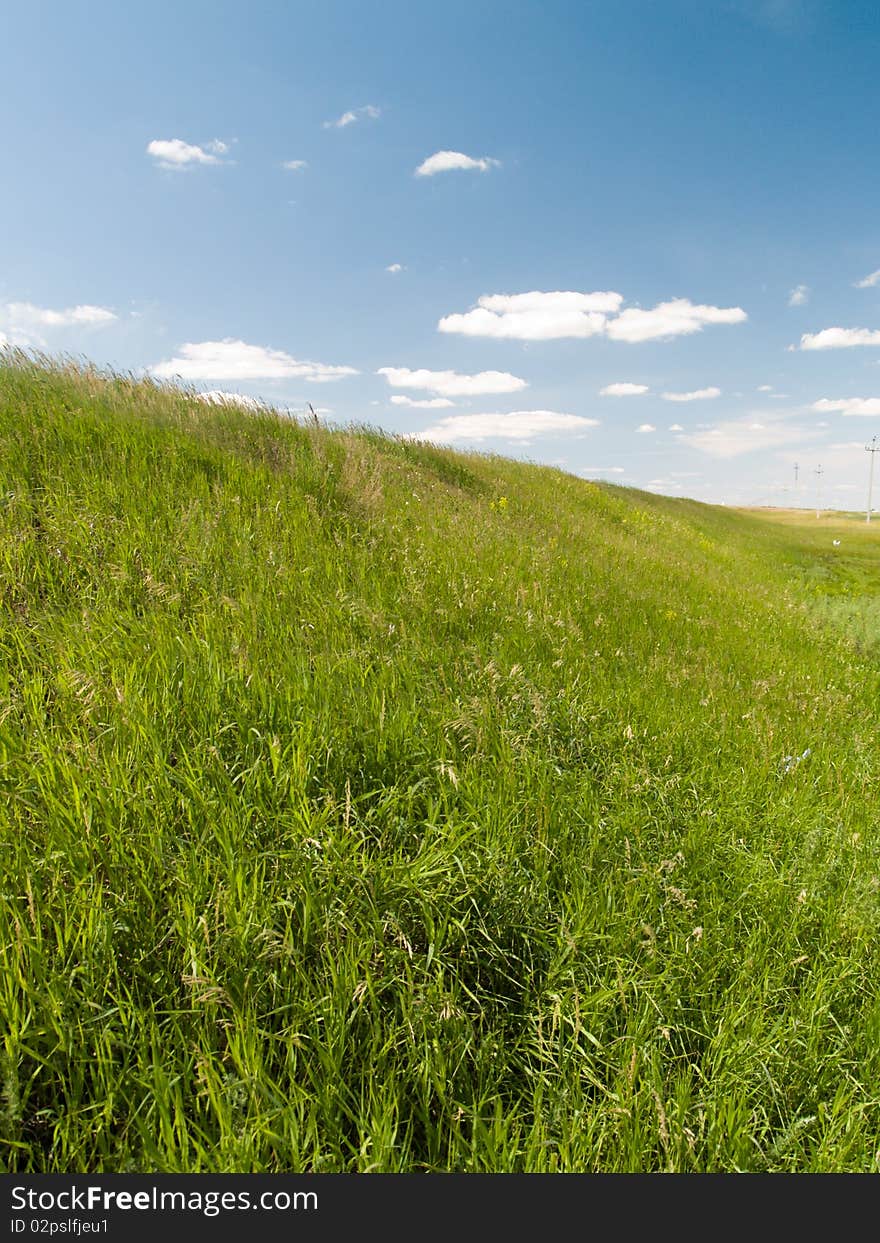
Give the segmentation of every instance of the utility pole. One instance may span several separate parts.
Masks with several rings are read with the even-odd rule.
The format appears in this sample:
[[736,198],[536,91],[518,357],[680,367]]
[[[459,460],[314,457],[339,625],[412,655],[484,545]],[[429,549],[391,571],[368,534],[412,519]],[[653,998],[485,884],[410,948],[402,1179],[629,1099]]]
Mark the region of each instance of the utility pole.
[[820,464],[814,472],[817,477],[817,496],[816,501],[817,505],[816,512],[816,518],[819,519],[821,511],[821,479],[824,472],[822,467]]
[[873,435],[871,445],[865,445],[865,450],[871,454],[870,463],[868,493],[866,516],[866,523],[871,523],[872,505],[873,475],[874,473],[874,455],[880,451],[880,446],[877,445],[877,436]]
[[799,465],[796,461],[794,464],[794,485],[795,507],[797,509],[798,491],[798,483]]

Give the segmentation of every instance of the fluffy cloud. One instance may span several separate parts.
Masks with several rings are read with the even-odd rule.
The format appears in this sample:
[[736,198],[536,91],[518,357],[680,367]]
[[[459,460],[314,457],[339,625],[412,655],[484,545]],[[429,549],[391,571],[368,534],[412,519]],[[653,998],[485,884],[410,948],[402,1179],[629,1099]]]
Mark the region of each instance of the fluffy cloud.
[[43,308],[24,302],[10,302],[0,306],[0,315],[6,325],[12,328],[47,327],[67,327],[81,325],[105,325],[117,319],[116,313],[106,308],[84,304],[62,310]]
[[544,292],[534,291],[516,295],[485,295],[479,298],[477,307],[465,313],[448,315],[438,322],[439,332],[470,336],[525,340],[548,340],[566,338],[584,338],[600,334],[605,330],[606,314],[617,312],[623,300],[620,294],[613,292],[582,293],[569,291]]
[[633,343],[701,332],[704,325],[740,323],[747,319],[746,312],[739,307],[727,308],[693,304],[688,299],[675,299],[658,305],[650,311],[632,307],[622,311],[623,296],[611,290],[587,293],[569,291],[533,292],[516,295],[485,295],[478,299],[477,306],[466,312],[444,316],[438,323],[438,331],[478,337],[537,341],[605,335],[612,339]]
[[880,269],[878,269],[864,278],[854,283],[856,288],[871,288],[880,285]]
[[716,387],[713,386],[705,388],[686,392],[664,392],[662,395],[663,400],[671,402],[685,403],[695,401],[714,399],[721,395],[721,390]]
[[392,274],[397,274],[403,270],[403,265],[396,262],[386,266],[385,270]]
[[788,307],[795,307],[805,305],[808,300],[810,291],[808,286],[801,284],[790,291],[788,302]]
[[684,427],[676,422],[675,424],[671,425],[668,430],[672,432],[679,433],[684,431]]
[[413,399],[404,395],[393,395],[390,399],[391,403],[395,405],[423,409],[430,409],[449,408],[454,407],[455,403],[445,397],[441,397],[426,399]]
[[525,443],[539,436],[573,433],[582,433],[598,425],[597,420],[569,414],[540,410],[529,410],[506,413],[474,414],[451,416],[420,433],[417,438],[438,443],[453,443],[459,441],[479,442],[489,439],[500,439]]
[[228,144],[216,139],[202,147],[195,144],[190,144],[178,138],[167,140],[153,140],[147,145],[146,152],[156,160],[159,166],[165,169],[178,170],[195,165],[217,165],[224,161],[220,158],[229,152]]
[[295,159],[293,160],[284,161],[281,166],[284,170],[291,171],[300,171],[308,167],[307,161],[300,159]]
[[313,382],[328,382],[359,373],[354,368],[302,361],[298,361],[283,351],[247,344],[239,339],[182,344],[178,356],[152,367],[152,373],[159,378],[177,378],[193,381],[212,379],[237,380],[241,381],[295,378]]
[[60,310],[39,307],[27,302],[0,303],[0,346],[7,344],[24,348],[33,347],[44,348],[47,344],[42,332],[47,329],[82,328],[104,327],[116,321],[117,317],[113,311],[99,306],[84,304]]
[[656,432],[656,427],[648,423],[643,423],[636,429],[638,433],[645,434]]
[[369,104],[356,109],[346,111],[337,119],[323,122],[323,128],[344,128],[365,118],[370,119],[377,119],[381,114],[381,110],[376,106]]
[[385,377],[391,387],[423,390],[443,396],[470,396],[517,392],[528,386],[526,381],[509,373],[494,371],[485,371],[472,375],[460,374],[453,371],[411,370],[407,368],[382,367],[376,373]]
[[649,390],[647,385],[627,382],[620,382],[606,385],[599,391],[599,395],[617,397],[641,395],[648,392]]
[[811,408],[818,413],[837,412],[847,416],[880,416],[880,398],[859,398],[831,399],[823,398],[813,403]]
[[607,334],[613,340],[635,343],[697,333],[706,325],[743,323],[747,318],[746,312],[740,307],[721,308],[710,305],[694,304],[687,299],[678,298],[659,304],[651,310],[628,308],[608,323]]
[[773,386],[768,384],[764,384],[757,387],[757,391],[763,393],[771,393],[773,390]]
[[820,350],[861,346],[880,345],[880,330],[857,328],[850,329],[838,327],[832,327],[813,334],[803,334],[800,341],[800,349],[806,351]]
[[196,395],[197,400],[214,405],[233,405],[256,411],[265,409],[263,403],[257,399],[249,396],[218,390],[210,390]]
[[415,176],[432,176],[442,172],[458,170],[477,170],[483,172],[487,171],[491,168],[500,166],[500,161],[489,157],[474,158],[460,152],[445,150],[434,153],[423,161],[415,170]]

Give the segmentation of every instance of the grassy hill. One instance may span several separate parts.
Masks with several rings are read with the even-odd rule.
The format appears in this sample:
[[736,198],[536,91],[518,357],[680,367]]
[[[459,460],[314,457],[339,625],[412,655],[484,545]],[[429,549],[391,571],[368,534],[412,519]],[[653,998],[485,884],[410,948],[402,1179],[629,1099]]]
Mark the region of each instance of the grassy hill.
[[877,716],[880,685],[880,523],[735,512],[586,482],[552,469],[441,449],[369,431],[335,432],[272,415],[210,406],[143,382],[9,356],[0,370],[0,1057],[0,1160],[17,1171],[485,1170],[875,1170],[880,1168],[880,813]]

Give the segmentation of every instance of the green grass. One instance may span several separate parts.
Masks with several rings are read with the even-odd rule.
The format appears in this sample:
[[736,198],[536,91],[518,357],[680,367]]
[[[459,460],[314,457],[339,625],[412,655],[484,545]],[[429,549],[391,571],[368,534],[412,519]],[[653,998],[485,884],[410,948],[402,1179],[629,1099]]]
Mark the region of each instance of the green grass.
[[584,482],[563,472],[408,442],[370,430],[339,432],[199,402],[152,384],[8,356],[0,371],[0,942],[0,1139],[6,1169],[22,1171],[864,1171],[880,1169],[880,855],[877,742],[880,523],[741,513]]

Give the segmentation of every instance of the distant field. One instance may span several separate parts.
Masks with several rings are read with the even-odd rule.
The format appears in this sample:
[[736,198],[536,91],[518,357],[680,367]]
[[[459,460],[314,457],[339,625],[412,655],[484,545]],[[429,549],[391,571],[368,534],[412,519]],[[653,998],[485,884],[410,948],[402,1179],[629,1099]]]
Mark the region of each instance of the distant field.
[[361,431],[333,432],[276,416],[208,405],[147,383],[8,357],[0,372],[1,1141],[9,1171],[880,1171],[880,750],[880,521],[794,511],[735,511],[586,482],[561,472]]
[[822,510],[817,520],[815,510],[764,510],[751,512],[769,522],[784,525],[788,546],[785,551],[785,563],[799,576],[811,600],[813,615],[846,631],[863,651],[880,647],[880,514],[875,513],[869,525],[864,514]]

